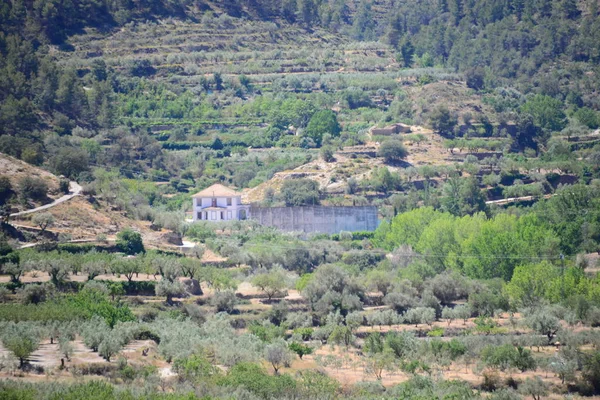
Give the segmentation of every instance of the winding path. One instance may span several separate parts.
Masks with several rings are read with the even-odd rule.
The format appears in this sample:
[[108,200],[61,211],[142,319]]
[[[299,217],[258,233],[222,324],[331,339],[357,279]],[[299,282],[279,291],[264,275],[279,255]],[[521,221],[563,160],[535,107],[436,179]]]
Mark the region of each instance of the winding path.
[[74,197],[79,195],[82,191],[82,187],[75,181],[71,181],[69,185],[69,193],[57,199],[50,203],[31,209],[11,214],[10,217],[15,217],[36,212],[48,209],[71,199]]

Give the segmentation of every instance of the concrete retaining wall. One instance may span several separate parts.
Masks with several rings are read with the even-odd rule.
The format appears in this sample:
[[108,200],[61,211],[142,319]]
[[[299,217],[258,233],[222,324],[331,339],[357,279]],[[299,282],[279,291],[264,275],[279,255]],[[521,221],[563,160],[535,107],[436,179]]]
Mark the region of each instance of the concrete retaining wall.
[[268,208],[252,207],[250,211],[250,218],[254,219],[262,225],[275,227],[283,231],[302,232],[310,233],[315,232],[333,234],[342,231],[373,231],[377,228],[379,221],[376,207],[372,206],[340,207],[334,206],[309,206],[305,207],[274,207]]

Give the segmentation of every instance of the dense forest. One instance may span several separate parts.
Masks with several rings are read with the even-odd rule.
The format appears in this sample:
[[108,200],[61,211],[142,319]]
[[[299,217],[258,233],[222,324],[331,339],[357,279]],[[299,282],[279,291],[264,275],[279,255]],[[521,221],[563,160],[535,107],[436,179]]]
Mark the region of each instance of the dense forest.
[[[600,25],[597,0],[134,0],[7,0],[0,3],[0,398],[29,399],[480,399],[591,397],[600,395]],[[253,206],[375,206],[381,223],[374,232],[303,233],[284,232],[249,221],[190,222],[191,195],[217,182],[238,189]]]

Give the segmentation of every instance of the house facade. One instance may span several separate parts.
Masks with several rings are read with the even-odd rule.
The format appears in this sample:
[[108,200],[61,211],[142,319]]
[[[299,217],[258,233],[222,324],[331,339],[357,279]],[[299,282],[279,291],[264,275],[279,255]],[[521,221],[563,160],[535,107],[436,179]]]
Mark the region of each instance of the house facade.
[[250,209],[250,205],[241,203],[241,193],[220,184],[215,184],[193,195],[193,221],[217,221],[244,220],[249,217]]

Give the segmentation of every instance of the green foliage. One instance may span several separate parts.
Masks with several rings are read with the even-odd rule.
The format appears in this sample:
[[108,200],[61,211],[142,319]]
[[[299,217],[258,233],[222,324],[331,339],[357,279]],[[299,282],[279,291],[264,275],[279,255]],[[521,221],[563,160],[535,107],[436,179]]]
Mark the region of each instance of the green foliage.
[[503,371],[509,368],[516,368],[523,372],[534,369],[536,368],[536,364],[530,351],[521,347],[515,347],[509,344],[498,346],[489,346],[483,349],[481,356],[483,362],[491,367],[499,369]]
[[398,162],[404,159],[408,156],[408,152],[400,139],[386,139],[380,146],[378,150],[378,157],[383,157],[386,163]]
[[21,196],[25,199],[37,200],[38,201],[46,199],[48,191],[48,186],[46,182],[41,178],[26,176],[18,180],[19,189]]
[[270,300],[275,296],[281,293],[286,287],[286,277],[283,271],[279,269],[275,269],[270,271],[259,273],[254,276],[251,281],[252,285],[258,288],[266,294],[269,300]]
[[141,234],[138,232],[136,232],[129,228],[126,228],[117,234],[117,240],[116,244],[118,249],[123,252],[129,255],[133,255],[145,252],[144,246],[142,240]]
[[89,158],[88,154],[84,149],[76,148],[62,148],[50,161],[53,171],[58,175],[63,175],[68,178],[75,179],[79,176],[79,174],[85,171],[89,168]]
[[298,206],[319,205],[320,199],[319,184],[315,181],[308,179],[295,179],[293,180],[285,180],[281,189],[281,196],[286,206],[290,207],[293,206]]
[[441,134],[445,135],[449,135],[453,133],[453,128],[457,125],[458,121],[456,116],[451,113],[448,108],[444,106],[440,106],[431,112],[429,116],[429,121],[432,128]]
[[[190,400],[198,398],[187,393],[170,393],[166,394],[162,393],[141,394],[136,390],[123,389],[113,384],[96,379],[84,383],[68,384],[57,383],[47,384],[27,384],[22,382],[10,381],[7,380],[0,383],[0,397],[6,399],[17,400],[79,400],[83,399],[96,400]],[[206,400],[209,398],[202,398]]]
[[213,366],[210,362],[203,354],[193,354],[186,358],[177,358],[173,363],[172,370],[185,380],[194,382],[215,376],[219,374],[219,369]]
[[444,328],[438,327],[436,327],[427,332],[427,336],[430,337],[441,337],[443,336],[445,331]]
[[504,214],[487,219],[481,215],[468,216],[456,218],[429,208],[422,208],[395,216],[390,224],[384,223],[380,225],[375,234],[373,241],[375,245],[388,249],[392,249],[400,245],[409,245],[423,254],[432,254],[431,260],[438,273],[449,267],[457,267],[468,276],[473,278],[486,279],[500,277],[510,281],[514,268],[524,259],[556,255],[556,247],[558,240],[545,222],[533,215],[524,216],[520,218]]
[[20,368],[24,368],[25,363],[28,357],[39,347],[41,336],[39,329],[34,325],[23,322],[18,323],[10,323],[2,327],[0,334],[3,346],[14,354],[15,357],[19,359]]
[[522,111],[533,116],[535,124],[547,131],[552,132],[561,131],[566,125],[566,117],[563,111],[563,105],[561,101],[548,96],[538,94],[527,101],[522,107]]
[[217,380],[218,384],[222,386],[241,387],[245,388],[258,397],[265,399],[286,397],[289,393],[293,393],[297,383],[288,375],[281,375],[271,376],[259,365],[247,363],[239,363],[230,369],[225,377]]
[[253,334],[263,341],[263,342],[270,343],[276,339],[283,338],[286,330],[282,327],[267,322],[261,323],[253,322],[248,328],[249,332]]
[[319,148],[322,142],[323,136],[326,134],[336,137],[340,136],[341,128],[337,120],[336,114],[330,110],[321,110],[313,114],[306,128],[305,132],[306,136],[312,139]]
[[583,366],[582,376],[587,383],[592,387],[595,394],[600,393],[600,352],[596,352],[586,358]]
[[42,322],[51,321],[67,321],[83,319],[88,319],[95,315],[102,317],[110,326],[114,326],[118,321],[132,321],[136,319],[128,307],[123,305],[114,305],[101,293],[93,291],[83,291],[77,294],[61,296],[56,299],[47,301],[39,304],[29,304],[25,305],[17,304],[0,304],[0,320],[17,322],[22,321],[38,321]]
[[13,188],[10,179],[6,176],[2,175],[1,177],[0,175],[0,204],[4,204],[12,194]]
[[574,119],[576,119],[580,124],[585,126],[591,129],[597,129],[600,125],[600,116],[597,111],[595,111],[587,107],[584,107],[577,110],[573,115]]
[[313,353],[313,348],[309,346],[300,343],[294,342],[289,344],[288,348],[292,351],[297,354],[300,359],[302,359],[304,355],[311,354]]
[[204,243],[209,239],[215,238],[216,234],[213,228],[208,225],[208,224],[200,222],[195,223],[191,224],[186,232],[186,236],[194,240]]

